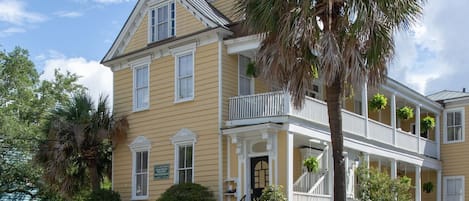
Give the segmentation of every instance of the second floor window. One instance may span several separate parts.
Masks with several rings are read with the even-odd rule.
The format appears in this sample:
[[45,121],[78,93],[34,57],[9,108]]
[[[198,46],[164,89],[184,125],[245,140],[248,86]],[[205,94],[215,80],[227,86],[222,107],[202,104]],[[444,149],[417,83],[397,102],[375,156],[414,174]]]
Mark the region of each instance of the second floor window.
[[176,101],[181,101],[192,100],[194,95],[194,64],[193,53],[192,51],[188,53],[184,53],[180,55],[176,56]]
[[445,137],[445,141],[450,143],[453,142],[459,142],[464,141],[464,127],[463,122],[464,124],[464,119],[463,110],[452,110],[446,112],[446,120]]
[[239,84],[238,88],[239,92],[239,95],[249,95],[253,94],[254,90],[254,80],[252,76],[247,75],[247,69],[250,62],[250,58],[240,55],[239,58],[239,81],[238,79]]
[[168,38],[175,35],[175,6],[174,2],[170,1],[158,6],[150,10],[150,32],[150,42],[154,42]]
[[147,109],[149,106],[149,67],[147,64],[143,64],[145,65],[138,66],[134,68],[134,84],[133,103],[133,107],[134,111],[137,111]]

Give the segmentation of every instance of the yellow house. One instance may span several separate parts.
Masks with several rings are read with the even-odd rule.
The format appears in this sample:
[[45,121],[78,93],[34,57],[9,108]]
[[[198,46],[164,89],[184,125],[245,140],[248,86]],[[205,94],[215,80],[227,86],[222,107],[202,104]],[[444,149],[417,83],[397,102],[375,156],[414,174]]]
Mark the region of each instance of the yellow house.
[[[333,200],[332,190],[333,184],[332,157],[326,104],[323,98],[324,89],[319,80],[312,83],[303,108],[299,110],[292,107],[289,95],[246,73],[261,41],[257,36],[245,35],[240,31],[233,0],[139,0],[112,46],[101,62],[112,69],[114,77],[114,110],[117,115],[127,115],[130,127],[128,137],[119,143],[113,153],[113,166],[112,185],[124,200],[155,200],[172,184],[188,182],[200,183],[215,193],[217,200],[251,200],[259,196],[263,188],[268,185],[282,185],[289,200],[306,201],[319,200]],[[356,178],[354,174],[362,155],[370,165],[388,173],[393,178],[407,176],[412,178],[414,200],[460,200],[458,196],[467,196],[464,192],[464,127],[465,105],[459,102],[425,97],[394,80],[388,79],[386,83],[377,88],[369,88],[365,85],[344,103],[342,110],[347,179],[347,196],[351,201],[356,198]],[[378,112],[368,108],[368,100],[377,93],[383,94],[389,99],[387,108]],[[302,165],[303,159],[314,156],[319,160],[319,173],[310,173]],[[411,106],[415,112],[414,118],[402,120],[397,117],[396,111],[403,106]],[[436,118],[436,128],[423,132],[419,122],[427,115]],[[422,187],[431,182],[436,187],[427,193]],[[449,123],[449,118],[462,120]]]

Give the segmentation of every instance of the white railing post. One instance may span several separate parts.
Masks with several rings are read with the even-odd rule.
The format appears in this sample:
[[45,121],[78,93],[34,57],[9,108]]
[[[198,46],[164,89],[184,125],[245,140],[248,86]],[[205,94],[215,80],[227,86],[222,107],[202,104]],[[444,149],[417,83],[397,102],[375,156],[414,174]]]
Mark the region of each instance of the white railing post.
[[435,117],[436,121],[435,134],[435,140],[437,148],[437,158],[439,161],[440,157],[440,122],[441,124],[440,120],[440,116],[438,113]]
[[396,124],[396,95],[394,92],[391,97],[391,124],[393,131],[393,145],[396,146],[396,129],[397,131]]
[[415,123],[415,133],[417,140],[417,153],[420,154],[421,154],[420,147],[420,107],[422,106],[418,105],[416,106]]

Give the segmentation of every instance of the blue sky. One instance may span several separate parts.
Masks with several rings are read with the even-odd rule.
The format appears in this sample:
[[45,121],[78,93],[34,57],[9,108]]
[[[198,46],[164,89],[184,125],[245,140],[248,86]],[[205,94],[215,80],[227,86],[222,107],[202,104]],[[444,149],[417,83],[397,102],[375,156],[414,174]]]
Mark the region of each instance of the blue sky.
[[[9,51],[18,46],[29,50],[31,58],[39,70],[44,72],[42,79],[51,79],[55,68],[59,68],[62,72],[69,71],[81,76],[80,83],[88,87],[92,95],[96,97],[101,93],[112,95],[112,73],[99,63],[113,42],[134,6],[137,0],[0,0],[0,42],[1,48]],[[469,74],[469,23],[466,19],[464,8],[469,8],[469,0],[448,0],[446,1],[429,1],[425,6],[423,18],[409,32],[395,34],[396,56],[389,68],[389,76],[424,94],[429,94],[443,89],[460,90],[464,87],[469,88],[469,82],[467,78]]]

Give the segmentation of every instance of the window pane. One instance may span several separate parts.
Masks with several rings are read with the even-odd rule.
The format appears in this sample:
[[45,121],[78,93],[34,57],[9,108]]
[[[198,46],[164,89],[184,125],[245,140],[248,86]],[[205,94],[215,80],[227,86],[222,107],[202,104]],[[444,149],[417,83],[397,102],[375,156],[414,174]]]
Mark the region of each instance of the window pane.
[[452,128],[448,128],[447,131],[447,141],[453,141],[454,139],[454,129]]
[[184,168],[185,166],[184,162],[185,160],[185,147],[183,146],[179,146],[179,168]]
[[447,125],[449,126],[454,125],[453,118],[453,114],[455,113],[449,112],[451,113],[447,113]]
[[167,22],[168,18],[168,6],[166,5],[167,6],[163,6],[159,8],[158,9],[158,23]]
[[191,146],[187,146],[186,149],[186,167],[193,167],[192,163],[193,161],[192,157],[193,155],[192,156],[193,147]]
[[146,172],[145,173],[147,172],[148,164],[148,151],[146,151],[142,153],[142,172]]
[[137,196],[141,196],[145,195],[144,189],[145,187],[143,186],[143,182],[144,178],[142,177],[145,175],[136,175],[136,194]]
[[193,68],[192,70],[193,64],[192,54],[189,55],[187,55],[178,57],[179,61],[179,77],[185,76],[189,76],[193,74]]
[[136,82],[137,88],[145,87],[148,86],[148,67],[143,67],[145,68],[141,68],[137,69],[136,76],[137,81]]
[[246,76],[247,74],[247,67],[250,61],[251,60],[247,57],[243,56],[240,55],[239,64],[239,74],[242,75]]
[[240,95],[248,95],[252,94],[251,87],[251,79],[246,77],[241,77],[239,78],[240,90]]
[[142,152],[136,152],[136,173],[140,173],[142,168],[141,163],[142,165]]
[[186,173],[185,175],[185,170],[180,170],[179,173],[179,183],[185,183]]
[[187,170],[186,175],[187,175],[186,182],[188,183],[192,183],[193,182],[192,179],[192,169],[188,169],[190,170]]
[[455,112],[454,115],[455,113],[454,122],[455,120],[454,125],[461,125],[461,121],[462,117],[461,112]]
[[162,23],[164,24],[159,24],[158,27],[158,40],[160,40],[168,38],[168,23]]
[[455,127],[454,130],[454,136],[455,140],[462,140],[462,127],[458,126],[459,127]]

